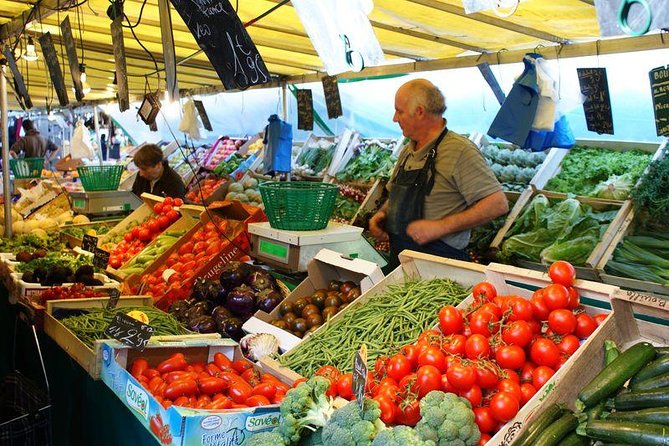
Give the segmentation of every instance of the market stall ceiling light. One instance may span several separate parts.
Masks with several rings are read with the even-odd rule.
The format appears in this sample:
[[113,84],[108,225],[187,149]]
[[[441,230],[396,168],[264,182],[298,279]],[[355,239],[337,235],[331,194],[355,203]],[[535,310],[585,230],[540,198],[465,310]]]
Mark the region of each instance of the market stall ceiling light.
[[26,51],[22,56],[23,59],[29,62],[33,62],[38,60],[38,57],[35,48],[34,42],[32,37],[28,37],[26,48]]

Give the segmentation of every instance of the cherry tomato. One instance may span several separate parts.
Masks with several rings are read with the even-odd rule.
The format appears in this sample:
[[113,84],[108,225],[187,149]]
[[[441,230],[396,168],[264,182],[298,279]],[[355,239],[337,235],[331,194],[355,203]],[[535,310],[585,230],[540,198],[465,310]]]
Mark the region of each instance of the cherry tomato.
[[464,322],[462,314],[457,308],[451,305],[448,305],[441,308],[439,312],[439,325],[441,330],[444,335],[456,334],[461,332],[464,327]]
[[562,285],[566,287],[571,287],[574,283],[576,275],[576,271],[574,267],[568,262],[562,260],[558,260],[552,264],[549,268],[548,273],[553,283]]
[[459,391],[453,387],[448,380],[447,374],[442,374],[441,379],[441,389],[443,392],[450,393],[456,393]]
[[336,383],[338,395],[345,399],[350,400],[354,398],[353,387],[353,378],[352,373],[346,373],[340,375]]
[[480,406],[483,398],[482,391],[480,387],[475,384],[469,390],[459,393],[459,397],[460,396],[468,400],[471,404],[473,408]]
[[479,429],[483,433],[488,433],[493,432],[497,425],[497,420],[494,418],[492,410],[490,407],[475,407],[473,410],[475,417],[475,421]]
[[481,388],[486,389],[494,388],[497,384],[499,380],[496,370],[490,362],[485,361],[477,364],[476,372],[477,374],[477,383]]
[[507,378],[499,381],[497,385],[497,390],[501,392],[506,392],[510,394],[515,397],[520,402],[522,398],[521,385],[512,379]]
[[498,348],[495,353],[495,358],[498,364],[503,368],[507,368],[513,370],[521,368],[525,362],[526,358],[525,351],[519,345],[505,345]]
[[446,367],[445,356],[443,352],[437,347],[430,346],[426,348],[423,352],[419,354],[418,359],[418,367],[429,365],[436,367],[440,373],[446,372]]
[[497,292],[495,288],[491,283],[487,282],[480,282],[473,287],[472,292],[475,302],[489,302],[493,300],[497,296]]
[[577,336],[573,335],[565,335],[562,339],[558,344],[558,348],[560,352],[565,354],[569,356],[573,354],[578,348],[580,344]]
[[532,375],[533,376],[532,385],[537,389],[539,389],[554,375],[555,371],[551,368],[547,366],[538,366],[533,370]]
[[394,424],[396,420],[398,415],[399,409],[396,404],[385,396],[381,395],[376,395],[373,399],[379,403],[379,407],[381,412],[380,418],[386,425]]
[[481,334],[472,334],[465,343],[465,354],[468,359],[472,359],[487,358],[490,353],[490,346],[488,340],[488,338]]
[[559,284],[554,283],[544,288],[543,298],[547,308],[552,311],[558,309],[566,309],[569,305],[569,293],[568,289],[564,286]]
[[524,383],[520,385],[521,394],[522,392],[522,397],[520,402],[522,407],[523,406],[536,394],[537,390],[531,383]]
[[597,328],[598,324],[595,319],[591,316],[585,313],[580,313],[576,318],[576,327],[574,333],[579,339],[584,339],[591,335],[594,331]]
[[410,373],[402,378],[399,382],[398,385],[403,393],[407,393],[416,394],[418,393],[417,384],[416,382],[417,378],[415,373]]
[[446,373],[450,384],[459,391],[467,391],[476,383],[477,377],[476,368],[472,365],[464,365],[462,362],[451,366]]
[[432,390],[440,390],[441,384],[441,373],[438,368],[432,365],[423,365],[416,371],[416,384],[418,388],[418,394],[419,398],[423,397]]
[[519,401],[512,395],[506,392],[498,392],[491,398],[489,406],[495,419],[501,422],[506,422],[514,418],[520,407]]
[[552,311],[549,315],[548,323],[551,330],[560,335],[565,335],[573,333],[576,329],[577,321],[572,311],[567,309],[558,309]]
[[400,354],[396,354],[391,357],[388,361],[386,367],[386,372],[388,376],[398,381],[402,379],[406,375],[410,374],[412,369],[410,361],[404,355]]
[[560,351],[552,340],[544,338],[538,338],[532,345],[530,349],[530,356],[533,362],[538,365],[543,365],[553,367],[556,365],[560,358]]
[[182,206],[183,204],[183,200],[180,198],[175,198],[173,202],[173,206],[178,207]]

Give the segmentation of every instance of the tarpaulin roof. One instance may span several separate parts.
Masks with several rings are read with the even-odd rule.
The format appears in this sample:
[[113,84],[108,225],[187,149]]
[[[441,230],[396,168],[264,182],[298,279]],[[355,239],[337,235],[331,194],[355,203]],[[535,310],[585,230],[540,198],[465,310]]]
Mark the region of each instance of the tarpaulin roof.
[[[502,63],[519,61],[525,51],[538,51],[549,57],[564,57],[665,47],[664,39],[658,33],[636,38],[600,39],[595,7],[592,0],[523,0],[513,16],[501,18],[489,11],[466,15],[461,0],[376,0],[369,18],[386,57],[386,66],[367,68],[359,73],[347,73],[340,77],[362,77],[475,65],[480,62]],[[74,102],[72,81],[61,41],[60,23],[69,15],[80,61],[85,63],[88,82],[92,88],[85,100],[115,99],[114,75],[115,68],[108,13],[109,0],[39,0],[34,3],[27,0],[0,0],[0,40],[14,48],[17,56],[25,50],[28,36],[33,38],[39,58],[35,63],[19,59],[19,66],[34,104],[38,107],[57,103],[37,38],[47,31],[51,33],[61,65],[70,100]],[[287,3],[246,28],[275,79],[273,83],[314,81],[325,74],[323,66],[292,5]],[[157,75],[151,73],[164,67],[158,0],[124,0],[124,11],[128,18],[124,32],[130,94],[139,97],[147,90],[164,90],[164,71]],[[171,11],[179,88],[201,93],[223,90],[221,82],[178,13]],[[238,7],[238,15],[245,24],[278,4],[279,0],[241,0],[230,2]],[[17,108],[16,99],[10,94],[10,107]]]

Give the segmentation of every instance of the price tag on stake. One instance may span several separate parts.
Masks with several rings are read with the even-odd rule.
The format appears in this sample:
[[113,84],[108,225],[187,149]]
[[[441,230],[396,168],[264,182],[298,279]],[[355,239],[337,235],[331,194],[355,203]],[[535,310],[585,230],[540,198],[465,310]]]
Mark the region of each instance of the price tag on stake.
[[130,347],[139,351],[143,351],[155,329],[149,325],[143,323],[123,313],[117,313],[112,321],[105,330],[105,334],[117,340]]
[[97,237],[86,234],[86,235],[83,236],[81,248],[86,251],[93,253],[94,253],[97,246],[98,241]]
[[112,289],[110,292],[110,297],[107,303],[106,308],[108,310],[114,309],[117,305],[121,294],[119,290],[117,289]]
[[93,265],[101,269],[106,269],[109,261],[110,256],[109,252],[102,249],[96,247],[94,250],[94,254]]
[[361,410],[363,410],[365,396],[365,392],[367,380],[367,348],[365,344],[362,344],[360,350],[356,352],[354,356],[353,377],[353,388],[354,394]]

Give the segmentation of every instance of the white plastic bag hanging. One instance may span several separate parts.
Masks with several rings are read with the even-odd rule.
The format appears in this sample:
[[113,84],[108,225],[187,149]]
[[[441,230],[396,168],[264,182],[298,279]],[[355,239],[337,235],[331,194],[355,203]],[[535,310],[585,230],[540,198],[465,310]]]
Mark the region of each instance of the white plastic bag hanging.
[[94,159],[94,152],[89,131],[85,126],[83,120],[80,119],[76,124],[70,147],[70,154],[73,159]]
[[534,59],[537,76],[537,83],[539,90],[539,100],[534,120],[532,124],[532,130],[545,131],[553,131],[555,123],[559,117],[556,114],[558,96],[557,92],[559,87],[557,77],[553,72],[552,65],[542,57]]
[[189,135],[191,139],[197,140],[201,139],[200,128],[202,125],[199,120],[199,116],[194,102],[191,97],[185,102],[183,109],[183,116],[179,126],[179,131],[183,132]]

